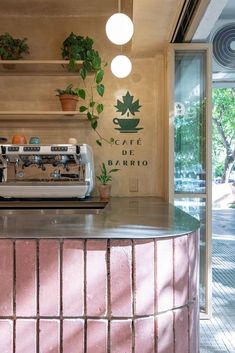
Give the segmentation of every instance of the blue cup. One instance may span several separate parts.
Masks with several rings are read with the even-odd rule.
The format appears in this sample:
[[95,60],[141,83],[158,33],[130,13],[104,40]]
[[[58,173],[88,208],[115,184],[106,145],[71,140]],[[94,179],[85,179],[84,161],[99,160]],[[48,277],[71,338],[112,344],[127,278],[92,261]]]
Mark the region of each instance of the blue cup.
[[40,144],[40,138],[38,137],[31,137],[29,141],[29,144]]

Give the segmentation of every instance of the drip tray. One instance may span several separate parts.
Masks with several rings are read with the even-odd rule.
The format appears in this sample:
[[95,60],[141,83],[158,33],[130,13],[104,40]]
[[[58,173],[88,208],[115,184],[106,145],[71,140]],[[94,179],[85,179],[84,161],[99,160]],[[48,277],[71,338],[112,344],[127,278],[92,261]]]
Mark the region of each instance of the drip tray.
[[68,198],[69,199],[63,198],[54,198],[50,199],[50,198],[46,199],[34,198],[12,198],[10,199],[0,198],[0,209],[75,209],[96,210],[100,210],[105,208],[109,201],[101,201],[98,199],[80,199],[72,198],[74,199]]

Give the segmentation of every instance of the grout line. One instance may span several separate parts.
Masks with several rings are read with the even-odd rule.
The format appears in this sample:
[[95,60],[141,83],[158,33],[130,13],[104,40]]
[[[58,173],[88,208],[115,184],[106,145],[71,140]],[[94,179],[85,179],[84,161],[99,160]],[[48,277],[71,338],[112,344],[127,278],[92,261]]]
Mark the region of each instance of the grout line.
[[63,353],[63,248],[64,242],[63,244],[63,239],[61,239],[59,245],[60,243],[60,249],[59,247],[60,254],[59,258],[60,280],[60,353]]
[[16,351],[16,241],[13,241],[13,353],[17,352]]
[[[131,240],[131,270],[132,288],[132,314],[134,318],[135,316],[136,309],[135,300],[135,247],[134,242],[135,241]],[[132,320],[132,353],[136,352],[135,351],[135,320]]]
[[36,243],[36,277],[37,289],[36,298],[37,302],[36,315],[36,352],[39,353],[40,353],[40,341],[39,337],[40,331],[40,319],[39,321],[40,315],[40,256],[39,258],[40,251],[39,240],[37,240]]
[[87,312],[87,240],[85,240],[84,243],[84,353],[87,353],[87,319],[88,321]]
[[107,314],[108,322],[107,343],[107,353],[111,353],[111,319],[112,315],[111,308],[111,275],[110,271],[111,271],[110,265],[111,251],[111,241],[112,240],[108,239],[106,244],[107,244],[106,260],[107,262],[107,304],[108,310]]

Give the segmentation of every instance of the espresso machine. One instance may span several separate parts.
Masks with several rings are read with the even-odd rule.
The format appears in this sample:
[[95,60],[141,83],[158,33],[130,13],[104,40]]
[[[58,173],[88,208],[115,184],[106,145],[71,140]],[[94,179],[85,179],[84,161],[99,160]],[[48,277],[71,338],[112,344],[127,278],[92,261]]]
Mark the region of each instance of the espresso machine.
[[37,145],[29,144],[19,145],[11,144],[0,144],[0,197],[4,199],[9,199],[13,198],[22,199],[56,199],[60,198],[70,199],[74,198],[83,199],[89,196],[94,187],[95,178],[94,171],[93,153],[91,147],[86,144],[81,144],[77,145],[69,144]]

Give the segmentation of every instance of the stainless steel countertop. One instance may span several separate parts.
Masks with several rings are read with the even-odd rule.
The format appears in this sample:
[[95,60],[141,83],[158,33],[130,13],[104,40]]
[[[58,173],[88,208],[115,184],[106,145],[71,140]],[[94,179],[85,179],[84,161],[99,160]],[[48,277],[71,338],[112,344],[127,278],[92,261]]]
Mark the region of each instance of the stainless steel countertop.
[[[125,197],[121,198],[112,198],[104,209],[8,209],[0,209],[0,238],[70,238],[121,239],[136,239],[157,238],[177,236],[189,233],[195,230],[199,227],[199,222],[195,219],[174,206],[168,204],[155,197]],[[87,201],[80,201],[85,203]]]

